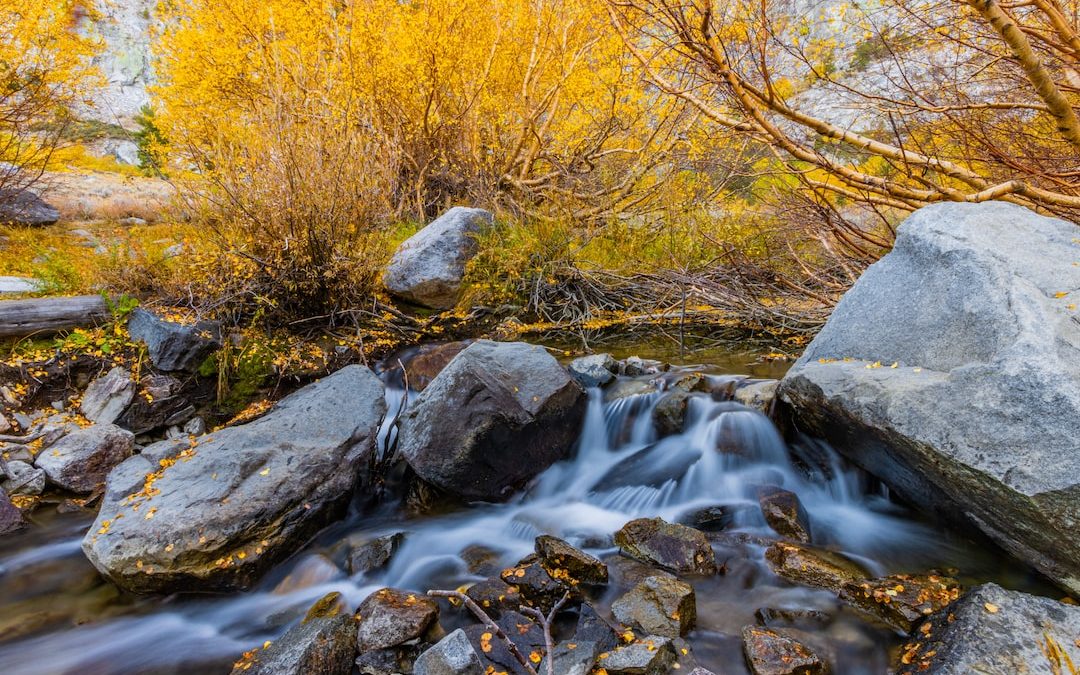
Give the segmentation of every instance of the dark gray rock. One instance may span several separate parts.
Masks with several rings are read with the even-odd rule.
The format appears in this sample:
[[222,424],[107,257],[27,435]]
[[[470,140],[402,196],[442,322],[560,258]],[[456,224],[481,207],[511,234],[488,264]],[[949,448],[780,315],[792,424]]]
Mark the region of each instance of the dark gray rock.
[[343,513],[372,450],[385,407],[383,385],[369,369],[351,365],[283,399],[264,416],[248,424],[227,428],[203,437],[193,444],[185,439],[154,444],[116,469],[109,481],[98,517],[83,542],[83,550],[98,570],[125,589],[138,592],[208,591],[244,588]]
[[384,587],[373,593],[364,600],[357,611],[357,643],[361,653],[394,647],[423,636],[438,620],[439,610],[437,602],[423,594]]
[[676,390],[663,395],[653,411],[653,420],[657,433],[662,436],[666,436],[681,433],[683,429],[690,400],[693,396],[686,391]]
[[60,218],[60,212],[46,202],[36,193],[28,189],[0,188],[0,224],[10,224],[26,226],[42,226],[55,224]]
[[349,553],[349,569],[351,574],[366,573],[383,567],[388,564],[405,539],[405,533],[395,533],[370,540],[355,543]]
[[198,322],[190,325],[163,319],[142,308],[136,308],[131,314],[128,325],[128,331],[132,341],[140,341],[146,344],[149,358],[158,369],[166,372],[175,371],[195,372],[208,356],[221,347],[220,325],[214,322]]
[[355,624],[352,616],[347,613],[340,614],[333,610],[321,611],[322,606],[335,604],[326,601],[339,594],[335,593],[319,601],[302,622],[271,643],[269,647],[249,652],[234,666],[233,675],[249,674],[256,675],[347,675],[352,672],[353,661],[356,655]]
[[568,373],[583,387],[601,387],[610,383],[615,379],[619,369],[619,364],[610,354],[602,353],[576,358],[567,367]]
[[620,636],[617,630],[587,602],[580,605],[576,627],[572,636],[575,641],[595,643],[598,647],[599,652],[606,652],[615,649],[620,643]]
[[106,374],[94,380],[85,390],[80,407],[82,415],[94,423],[105,424],[115,423],[131,403],[135,393],[135,385],[129,371],[120,367],[115,367]]
[[569,579],[562,575],[557,579],[547,572],[535,556],[530,556],[515,566],[502,571],[501,578],[504,582],[515,587],[524,604],[536,608],[546,615],[562,597],[568,593],[574,594],[574,588]]
[[688,584],[672,577],[662,576],[654,576],[645,579],[630,591],[617,600],[612,606],[612,611],[616,619],[625,625],[639,628],[646,633],[674,638],[685,636],[694,627],[696,620],[696,600],[693,588]]
[[829,666],[808,647],[799,641],[769,629],[749,626],[742,631],[744,654],[751,671],[755,675],[825,675],[830,671]]
[[419,477],[448,494],[471,500],[502,500],[534,476],[567,455],[579,433],[586,404],[584,392],[544,348],[523,343],[497,343],[479,340],[457,355],[417,398],[414,406],[401,417],[399,449]]
[[779,380],[766,380],[747,383],[737,388],[734,393],[733,400],[748,407],[756,409],[767,415],[771,412],[776,396],[779,385]]
[[598,644],[594,642],[583,642],[575,640],[563,642],[554,648],[554,655],[546,655],[537,668],[537,673],[544,675],[548,672],[548,660],[554,658],[554,672],[560,675],[589,675],[601,651]]
[[[487,624],[474,624],[464,629],[469,640],[479,657],[485,673],[497,672],[509,675],[528,675],[528,673],[506,646],[504,642],[493,633]],[[518,612],[506,611],[495,621],[500,629],[510,638],[521,653],[528,658],[534,654],[541,659],[546,649],[544,632],[536,622]]]
[[880,578],[846,582],[840,589],[839,598],[850,606],[872,618],[902,633],[910,633],[915,624],[924,617],[954,602],[960,596],[961,586],[955,579],[938,575],[914,575],[898,574]]
[[782,382],[781,397],[793,407],[799,428],[824,437],[857,464],[884,480],[900,498],[956,525],[977,529],[1072,592],[1080,592],[1080,540],[1074,535],[1080,518],[1080,454],[1075,431],[1080,425],[1080,322],[1074,307],[1080,300],[1080,267],[1076,267],[1078,229],[1075,224],[1040,216],[1016,205],[992,202],[983,204],[939,204],[920,209],[900,226],[894,250],[869,269],[839,303],[829,321]]
[[838,594],[845,583],[864,580],[869,576],[866,570],[851,560],[834,552],[786,542],[777,542],[768,548],[765,553],[766,562],[772,571],[779,576],[793,583],[828,590]]
[[974,589],[958,601],[928,617],[918,627],[910,644],[901,649],[901,664],[898,669],[898,675],[966,675],[973,673],[992,675],[1014,675],[1020,673],[1069,673],[1064,660],[1057,662],[1058,670],[1052,670],[1052,662],[1044,652],[1048,637],[1074,664],[1080,664],[1080,608],[1050,599],[1006,590],[992,583]]
[[465,592],[466,596],[473,600],[492,618],[497,619],[504,613],[519,610],[523,602],[517,586],[506,582],[499,578],[490,578],[471,585]]
[[809,543],[811,539],[811,533],[809,517],[797,495],[791,492],[775,486],[764,486],[758,489],[758,500],[763,515],[766,521],[772,529],[782,536],[801,543]]
[[26,524],[21,512],[17,507],[12,504],[6,492],[0,489],[0,535],[7,534],[22,529]]
[[50,482],[64,489],[80,493],[91,493],[103,487],[107,476],[112,469],[131,456],[134,446],[134,434],[111,424],[99,424],[69,433],[50,447],[40,452],[36,458],[36,465],[44,471]]
[[596,664],[610,675],[667,675],[669,668],[676,662],[676,656],[671,639],[658,636],[649,636],[633,643],[619,647],[611,651],[600,654]]
[[607,566],[597,558],[572,546],[563,540],[549,535],[541,535],[535,539],[535,550],[541,565],[550,575],[567,581],[575,586],[579,584],[602,584],[607,582],[608,578]]
[[44,471],[33,466],[27,462],[14,460],[7,462],[7,478],[0,484],[0,488],[10,495],[25,495],[29,496],[40,495],[45,488],[46,476]]
[[642,519],[629,522],[615,534],[615,542],[625,554],[640,561],[656,565],[679,574],[710,576],[717,572],[714,553],[704,533],[684,525],[668,523],[660,518]]
[[415,304],[435,309],[448,309],[456,304],[467,262],[477,253],[476,235],[492,225],[494,215],[484,210],[459,207],[454,207],[401,244],[383,274],[383,284],[390,293]]
[[435,645],[420,655],[415,662],[413,671],[414,675],[484,675],[484,671],[477,653],[463,631],[459,628],[448,635]]

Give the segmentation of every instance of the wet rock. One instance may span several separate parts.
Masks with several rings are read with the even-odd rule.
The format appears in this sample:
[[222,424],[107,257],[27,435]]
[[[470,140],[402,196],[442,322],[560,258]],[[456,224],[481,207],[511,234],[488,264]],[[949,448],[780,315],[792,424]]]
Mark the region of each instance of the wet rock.
[[131,314],[128,325],[128,331],[132,341],[140,341],[146,344],[148,356],[153,364],[160,370],[168,372],[176,371],[195,372],[207,357],[222,346],[220,325],[214,322],[198,322],[190,325],[163,319],[148,311],[137,307]]
[[525,604],[538,609],[546,614],[563,596],[572,591],[572,587],[569,582],[553,578],[534,557],[529,557],[514,567],[504,570],[500,576],[504,582],[516,587]]
[[759,624],[766,627],[799,626],[818,628],[831,622],[832,618],[828,613],[816,610],[763,607],[755,610],[755,618]]
[[690,671],[689,675],[716,675],[714,672],[701,667],[698,667],[691,671]]
[[405,540],[405,533],[395,533],[364,542],[357,543],[352,548],[349,554],[349,569],[351,574],[366,573],[386,566]]
[[72,432],[38,455],[36,459],[37,466],[43,470],[50,482],[64,489],[79,493],[91,493],[103,487],[109,472],[131,455],[134,447],[134,435],[112,424],[99,424]]
[[399,450],[419,477],[443,491],[467,500],[503,500],[519,487],[568,453],[580,430],[586,404],[584,392],[542,347],[521,343],[497,343],[479,340],[460,353],[427,387],[400,420]]
[[498,578],[492,578],[475,583],[465,591],[466,596],[473,600],[490,616],[497,619],[505,612],[516,611],[521,607],[523,600],[516,585],[509,584]]
[[635,356],[631,356],[623,360],[620,364],[621,374],[631,377],[637,377],[647,375],[656,375],[665,372],[669,369],[668,365],[656,360],[644,359]]
[[768,416],[773,407],[779,385],[779,380],[767,380],[748,383],[736,389],[732,398],[737,402],[750,408],[753,408]]
[[382,283],[390,293],[411,303],[435,309],[450,309],[456,304],[467,262],[476,254],[477,246],[475,235],[492,226],[493,214],[483,210],[455,206],[401,244],[383,273]]
[[924,617],[950,604],[960,596],[961,589],[959,582],[952,578],[935,575],[914,576],[901,574],[861,581],[849,581],[842,586],[839,595],[841,600],[858,610],[905,634],[910,633],[914,625]]
[[668,523],[659,518],[632,520],[615,534],[615,541],[625,554],[643,562],[653,564],[680,574],[711,576],[717,572],[713,551],[704,533],[683,525]]
[[791,492],[775,486],[765,486],[758,489],[757,493],[760,507],[766,521],[772,529],[782,536],[800,543],[809,543],[811,539],[809,517],[797,495]]
[[342,576],[341,570],[323,554],[308,554],[291,570],[289,574],[274,587],[273,593],[280,595],[286,595],[304,589],[327,583]]
[[798,641],[768,629],[749,626],[742,631],[744,654],[753,675],[824,675],[829,672],[829,667],[810,648]]
[[[233,669],[233,675],[244,673],[260,675],[308,675],[314,673],[322,675],[347,675],[351,672],[356,653],[355,632],[355,622],[348,613],[324,612],[315,611],[308,614],[303,621],[265,648],[246,653]],[[325,597],[313,609],[330,604]]]
[[706,507],[686,514],[679,519],[682,524],[707,532],[720,532],[735,525],[752,510],[757,511],[751,504],[730,504]]
[[617,361],[608,353],[590,355],[574,359],[567,367],[570,374],[581,386],[586,388],[595,387],[602,387],[612,382],[616,377],[619,367]]
[[409,388],[418,392],[424,390],[461,351],[468,347],[470,343],[459,341],[445,344],[421,346],[416,353],[403,364],[408,377]]
[[765,557],[770,569],[779,576],[793,583],[828,590],[837,594],[846,583],[866,579],[869,575],[866,570],[856,563],[836,553],[786,542],[777,542],[766,550]]
[[[497,636],[487,626],[476,624],[465,629],[466,635],[479,656],[482,665],[486,673],[493,672],[507,673],[511,675],[527,675],[525,670]],[[517,612],[510,611],[505,613],[495,622],[515,644],[520,652],[534,663],[538,663],[545,653],[546,646],[544,632],[537,623]]]
[[670,381],[669,388],[675,391],[679,391],[687,393],[708,393],[712,390],[712,385],[709,380],[708,376],[699,372],[684,372],[676,375],[674,379]]
[[1080,460],[1074,431],[1080,426],[1080,326],[1072,309],[1080,286],[1075,223],[1041,216],[1013,204],[991,202],[980,204],[937,204],[920,209],[901,224],[893,251],[869,268],[837,305],[830,319],[783,381],[780,396],[793,407],[798,428],[823,437],[858,465],[884,480],[900,498],[958,527],[981,532],[1070,591],[1080,593],[1080,539],[1074,535],[1080,518]]
[[535,551],[543,568],[554,578],[566,581],[573,585],[583,584],[605,584],[608,579],[607,566],[597,558],[572,546],[563,540],[549,535],[541,535],[535,539]]
[[[194,446],[185,439],[156,444],[118,467],[109,481],[99,514],[83,542],[84,552],[99,571],[125,589],[136,592],[206,591],[244,588],[344,512],[371,451],[386,406],[382,384],[369,369],[351,365],[283,399],[264,416],[244,425],[229,427],[200,438]],[[138,486],[135,492],[124,493],[134,483]]]
[[45,488],[46,478],[44,470],[37,468],[26,462],[20,461],[7,461],[8,478],[0,483],[0,487],[9,495],[40,495]]
[[373,593],[364,600],[357,611],[358,628],[357,633],[357,643],[361,653],[393,647],[422,637],[437,621],[439,611],[437,602],[423,594],[389,588],[385,588]]
[[0,489],[0,535],[7,534],[22,529],[26,525],[21,512],[17,507],[12,504],[6,492]]
[[619,379],[605,388],[604,395],[605,401],[609,402],[625,398],[647,394],[651,394],[659,391],[657,383],[653,381],[641,379]]
[[670,639],[658,636],[649,636],[633,643],[600,654],[596,664],[610,675],[665,675],[677,659]]
[[495,574],[501,571],[500,558],[500,553],[493,549],[477,544],[473,544],[462,550],[459,555],[470,573],[478,575],[488,575]]
[[639,628],[648,634],[658,635],[673,638],[685,636],[694,627],[696,620],[696,600],[693,588],[688,584],[672,577],[654,576],[644,580],[612,605],[612,611],[616,619],[625,625]]
[[46,202],[36,193],[28,189],[5,188],[0,190],[0,224],[10,224],[24,226],[43,226],[55,224],[60,218],[60,212]]
[[420,655],[415,662],[413,670],[414,675],[485,675],[478,655],[462,629],[458,629],[448,635],[435,645]]
[[560,675],[590,675],[600,651],[595,642],[580,642],[575,640],[561,643],[555,647],[553,656],[545,656],[542,662],[537,666],[537,672],[543,674],[548,672],[548,662],[550,658],[554,658],[554,672]]
[[411,645],[403,645],[397,647],[380,650],[376,650],[362,654],[356,659],[355,664],[361,675],[396,675],[413,672],[413,666],[420,652],[418,647]]
[[653,411],[653,420],[657,433],[661,436],[667,436],[681,433],[684,427],[687,410],[692,396],[684,391],[673,391],[664,395],[657,404]]
[[1080,608],[1050,599],[1004,589],[994,584],[986,584],[975,588],[957,602],[929,616],[917,627],[912,642],[901,649],[898,675],[965,675],[972,673],[986,673],[994,675],[1011,675],[1019,673],[1069,673],[1063,658],[1057,662],[1058,670],[1053,670],[1053,662],[1044,652],[1048,638],[1075,664],[1080,664],[1080,645],[1076,641],[1080,633]]
[[135,384],[131,377],[131,373],[122,367],[115,367],[105,375],[94,380],[85,390],[80,407],[83,416],[93,422],[101,424],[110,424],[117,421],[131,403],[135,393]]
[[579,609],[577,621],[573,636],[573,641],[596,643],[599,652],[607,652],[616,648],[620,643],[619,634],[613,626],[588,603],[583,603]]

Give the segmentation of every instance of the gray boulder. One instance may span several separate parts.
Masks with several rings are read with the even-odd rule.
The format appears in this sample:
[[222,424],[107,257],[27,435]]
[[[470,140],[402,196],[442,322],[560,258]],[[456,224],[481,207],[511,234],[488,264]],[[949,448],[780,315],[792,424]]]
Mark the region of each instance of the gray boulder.
[[11,533],[24,528],[26,524],[21,512],[19,508],[12,504],[7,494],[4,490],[0,489],[0,535]]
[[1075,535],[1080,518],[1080,314],[1080,275],[1077,226],[1004,203],[934,205],[917,211],[899,227],[895,249],[868,270],[838,304],[830,320],[782,382],[781,398],[792,406],[799,428],[826,438],[853,461],[885,481],[899,497],[961,527],[977,528],[1018,558],[1028,562],[1069,591],[1080,592],[1080,540]]
[[99,515],[83,542],[83,550],[97,569],[120,586],[134,592],[211,591],[245,588],[276,562],[291,554],[317,531],[343,513],[356,486],[360,472],[374,448],[376,433],[386,409],[382,384],[369,369],[351,365],[281,400],[267,415],[247,424],[223,429],[191,443],[184,439],[156,444],[118,467],[108,482]]
[[469,500],[503,500],[516,488],[567,455],[578,435],[587,401],[583,390],[544,348],[523,343],[498,343],[478,340],[455,357],[418,397],[414,405],[401,419],[399,449],[419,478],[450,494]]
[[493,214],[483,210],[455,206],[401,244],[383,274],[383,284],[391,294],[418,305],[435,309],[448,309],[456,304],[465,271],[465,265],[477,252],[476,234],[493,224]]
[[716,574],[715,554],[708,540],[703,532],[684,525],[668,523],[660,518],[643,518],[630,521],[614,535],[614,540],[624,554],[634,559],[670,570],[678,574],[709,576]]
[[356,652],[355,633],[355,622],[349,613],[341,613],[337,600],[338,593],[332,593],[316,603],[302,622],[265,648],[249,652],[234,666],[233,675],[249,674],[254,675],[347,675],[351,673]]
[[1080,664],[1080,646],[1076,641],[1080,633],[1080,607],[1065,604],[1054,600],[1006,590],[994,584],[987,584],[976,588],[955,603],[926,618],[916,631],[916,639],[902,648],[899,675],[965,675],[972,673],[991,675],[1014,675],[1018,673],[1069,673],[1062,659],[1052,668],[1053,661],[1044,652],[1048,637],[1075,664]]
[[357,642],[361,653],[394,647],[423,636],[437,621],[439,610],[437,602],[423,594],[389,588],[383,588],[369,595],[361,604],[357,612],[358,621]]
[[0,190],[0,224],[9,224],[27,226],[39,226],[52,225],[60,220],[60,212],[46,202],[36,193],[28,189],[20,189],[8,188]]
[[26,461],[13,460],[7,462],[7,478],[0,484],[0,488],[10,495],[38,495],[43,492],[46,481],[45,473],[42,469],[36,468]]
[[415,662],[413,671],[414,675],[483,675],[484,671],[477,653],[462,629],[457,629],[419,656]]
[[652,576],[644,580],[612,605],[612,611],[616,619],[625,625],[638,627],[646,633],[675,638],[684,636],[694,627],[696,619],[696,600],[694,590],[689,584],[669,576]]
[[671,639],[657,636],[649,636],[639,641],[619,647],[611,651],[600,654],[596,664],[610,675],[666,675],[676,661],[676,655]]
[[115,367],[106,374],[92,381],[84,393],[80,407],[83,416],[93,422],[101,424],[111,424],[119,418],[131,403],[135,393],[135,385],[129,371],[120,367]]
[[140,341],[146,344],[149,358],[158,369],[164,371],[176,371],[195,372],[207,357],[222,346],[219,323],[204,321],[188,324],[165,320],[142,308],[136,308],[131,314],[128,324],[128,331],[132,341]]
[[79,493],[91,493],[104,486],[107,476],[112,469],[131,456],[134,446],[134,434],[111,424],[100,424],[71,432],[43,451],[36,457],[36,465],[43,470],[50,482],[64,489]]
[[742,631],[744,655],[753,675],[826,675],[830,670],[829,666],[807,646],[791,637],[770,629],[747,625]]
[[615,379],[619,370],[619,364],[611,354],[603,353],[576,358],[566,367],[573,378],[583,387],[601,387],[607,385]]

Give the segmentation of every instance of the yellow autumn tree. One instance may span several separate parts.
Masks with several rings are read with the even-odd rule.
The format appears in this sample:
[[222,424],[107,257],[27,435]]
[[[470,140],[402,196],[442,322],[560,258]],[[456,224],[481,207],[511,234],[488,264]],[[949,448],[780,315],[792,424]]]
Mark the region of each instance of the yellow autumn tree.
[[84,101],[91,89],[99,84],[97,72],[90,60],[98,48],[98,42],[79,28],[97,17],[96,5],[91,0],[0,0],[0,168],[0,190],[7,196],[31,185],[41,176],[49,157],[70,121],[72,107]]
[[259,274],[266,273],[287,296],[273,301],[334,305],[342,286],[364,286],[355,261],[370,257],[384,229],[402,219],[424,220],[455,203],[482,205],[523,217],[563,218],[582,223],[659,204],[675,170],[690,107],[643,85],[633,56],[610,26],[603,0],[230,0],[169,0],[162,8],[164,30],[157,40],[158,118],[175,165],[193,168],[190,184],[225,240]]

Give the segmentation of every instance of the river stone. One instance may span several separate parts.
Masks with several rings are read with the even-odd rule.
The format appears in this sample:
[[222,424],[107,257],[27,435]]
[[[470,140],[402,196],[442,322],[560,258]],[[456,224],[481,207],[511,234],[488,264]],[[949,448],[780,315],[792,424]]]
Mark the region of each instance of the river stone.
[[439,614],[438,604],[432,599],[423,594],[389,588],[384,588],[369,595],[362,603],[357,612],[358,627],[357,642],[361,653],[393,647],[423,636],[436,621]]
[[599,652],[606,652],[616,648],[620,643],[620,634],[612,624],[597,612],[591,605],[586,602],[581,605],[579,609],[576,627],[573,634],[573,640],[581,642],[591,642],[597,644]]
[[[318,602],[299,625],[295,626],[268,647],[248,653],[234,667],[232,675],[250,674],[255,675],[307,675],[315,673],[322,675],[347,675],[352,672],[353,661],[356,655],[355,622],[350,614],[335,611],[337,603],[330,601],[340,593],[333,593]],[[327,611],[319,611],[322,606],[332,607]]]
[[496,619],[506,612],[519,610],[522,604],[522,599],[517,586],[506,582],[499,578],[490,578],[478,582],[470,586],[465,592],[466,596],[475,602],[491,617]]
[[388,564],[393,556],[405,540],[405,534],[400,532],[353,544],[349,553],[349,569],[351,574],[367,573],[383,567]]
[[414,406],[401,417],[399,449],[418,477],[449,494],[469,500],[501,500],[556,461],[566,457],[580,431],[586,404],[585,393],[544,348],[523,343],[499,343],[483,340],[474,343],[457,355],[417,398]]
[[902,633],[910,633],[914,625],[924,617],[952,603],[960,596],[961,588],[959,582],[952,578],[936,575],[913,575],[899,574],[885,577],[860,581],[847,581],[841,588],[839,596],[845,603]]
[[136,308],[131,314],[128,324],[128,331],[132,341],[140,341],[146,344],[148,356],[156,368],[167,372],[178,371],[195,372],[210,355],[222,346],[220,334],[220,325],[215,322],[201,321],[190,325],[164,319],[142,308]]
[[616,601],[612,606],[612,611],[616,619],[624,625],[638,627],[646,633],[674,638],[684,636],[694,627],[696,619],[696,602],[694,590],[690,585],[675,578],[664,576],[654,576],[646,579]]
[[[508,675],[529,675],[501,640],[486,624],[474,624],[464,629],[467,637],[475,650],[486,673],[504,673]],[[546,645],[544,630],[534,621],[516,611],[506,611],[496,620],[496,624],[514,643],[520,652],[534,664],[540,660],[545,653]]]
[[611,651],[600,654],[596,664],[610,675],[666,675],[676,660],[676,655],[670,639],[658,636],[649,636],[633,643],[619,647]]
[[476,254],[478,246],[474,236],[493,225],[493,214],[480,209],[454,207],[401,244],[383,273],[383,284],[390,293],[411,303],[434,309],[450,309],[456,304],[464,276],[466,263]]
[[535,539],[535,550],[542,566],[552,577],[563,579],[575,586],[582,583],[589,584],[605,584],[608,580],[607,566],[597,558],[574,547],[565,541],[549,535],[541,535]]
[[85,390],[80,407],[82,415],[93,422],[101,424],[111,424],[119,418],[131,403],[135,393],[135,384],[131,377],[131,373],[122,367],[115,367],[105,375],[97,378]]
[[653,422],[657,432],[661,436],[667,436],[682,433],[690,400],[693,396],[686,391],[676,390],[663,395],[653,410]]
[[0,224],[10,224],[24,226],[43,226],[55,224],[60,218],[60,212],[41,198],[37,193],[28,189],[5,188],[0,190]]
[[704,533],[684,525],[668,523],[660,518],[644,518],[629,522],[615,534],[615,542],[626,555],[646,563],[653,564],[680,574],[711,576],[717,572],[714,553]]
[[61,488],[79,493],[91,493],[103,487],[109,472],[131,455],[134,447],[134,436],[130,432],[111,424],[99,424],[71,432],[47,449],[40,452],[36,458],[36,465],[44,471],[49,481]]
[[12,504],[7,494],[4,490],[0,489],[0,535],[7,534],[22,529],[26,524],[21,512],[17,507]]
[[457,629],[445,637],[441,641],[420,655],[415,662],[413,670],[414,675],[484,675],[484,670],[476,652],[462,629]]
[[583,642],[574,640],[560,643],[555,647],[553,656],[547,654],[537,668],[537,673],[544,674],[548,673],[549,659],[554,659],[552,665],[556,674],[561,675],[589,675],[601,650],[596,642]]
[[1075,664],[1080,664],[1080,608],[1050,599],[1004,589],[994,584],[986,584],[975,588],[957,602],[927,617],[918,627],[911,643],[902,648],[898,675],[966,675],[973,673],[992,675],[1014,675],[1020,673],[1069,673],[1068,667],[1059,662],[1059,670],[1052,670],[1050,661],[1043,651],[1048,636]]
[[786,542],[776,542],[765,551],[765,558],[770,569],[779,576],[793,583],[828,590],[837,594],[847,582],[864,580],[870,575],[861,566],[838,553]]
[[515,566],[504,570],[500,576],[504,582],[515,587],[526,605],[533,607],[547,614],[562,597],[574,590],[568,579],[557,579],[547,572],[535,556],[530,556]]
[[601,387],[610,383],[615,379],[619,369],[619,363],[609,354],[603,353],[585,356],[574,359],[567,367],[568,373],[583,387]]
[[737,388],[734,393],[733,400],[748,407],[756,409],[768,416],[772,409],[780,382],[776,380],[761,381],[751,382]]
[[187,441],[159,443],[161,455],[180,453],[154,462],[139,455],[129,460],[138,467],[132,472],[119,467],[117,480],[129,481],[142,470],[153,470],[136,492],[125,493],[109,482],[98,517],[83,542],[83,549],[96,568],[120,586],[134,592],[221,591],[247,587],[275,563],[292,554],[317,531],[343,513],[353,493],[360,472],[374,448],[375,437],[386,408],[382,384],[369,369],[351,365],[283,399],[264,416],[247,424],[226,428],[203,437],[191,446]]
[[797,495],[791,492],[775,486],[764,486],[758,489],[758,500],[763,516],[770,527],[782,536],[801,543],[809,543],[811,539],[811,533],[808,515]]
[[15,460],[7,462],[8,478],[0,483],[0,487],[9,495],[21,495],[30,496],[39,495],[44,491],[46,480],[45,472],[41,468],[36,468],[27,462]]
[[938,204],[918,210],[900,226],[894,250],[868,269],[838,304],[829,321],[782,382],[781,397],[793,407],[799,429],[824,437],[860,466],[882,479],[900,498],[959,526],[975,527],[1073,593],[1080,592],[1080,460],[1080,321],[1075,307],[1080,302],[1079,229],[1072,223],[1041,216],[1016,205],[993,202],[982,204]]
[[805,645],[794,639],[769,629],[752,626],[747,626],[742,631],[744,654],[751,671],[755,675],[824,675],[829,672],[829,666]]

